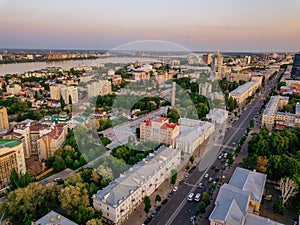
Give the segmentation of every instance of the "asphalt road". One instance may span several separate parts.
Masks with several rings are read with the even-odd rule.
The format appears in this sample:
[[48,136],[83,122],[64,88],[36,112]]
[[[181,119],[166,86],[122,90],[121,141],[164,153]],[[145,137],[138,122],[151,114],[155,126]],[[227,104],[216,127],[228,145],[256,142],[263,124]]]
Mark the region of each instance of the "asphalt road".
[[[178,190],[169,200],[167,207],[163,207],[159,213],[154,217],[150,223],[152,225],[180,225],[191,224],[189,220],[195,214],[199,203],[195,201],[187,201],[188,194],[192,192],[196,194],[197,192],[202,193],[205,191],[209,191],[210,184],[208,183],[208,179],[204,178],[204,173],[209,173],[209,177],[216,178],[222,176],[222,168],[223,164],[218,158],[211,164],[220,169],[218,172],[217,172],[209,167],[204,171],[195,170],[188,178],[184,178],[184,183],[180,185]],[[232,152],[238,144],[240,140],[245,133],[249,125],[251,119],[254,119],[261,111],[263,104],[262,98],[266,98],[271,90],[277,83],[278,76],[284,72],[284,70],[280,70],[273,78],[271,82],[267,82],[261,91],[261,95],[254,98],[246,107],[237,118],[239,118],[227,129],[223,142],[223,146],[220,151]],[[204,184],[204,188],[196,187],[200,181]],[[201,222],[201,224],[209,224],[208,218],[206,218],[205,223]]]

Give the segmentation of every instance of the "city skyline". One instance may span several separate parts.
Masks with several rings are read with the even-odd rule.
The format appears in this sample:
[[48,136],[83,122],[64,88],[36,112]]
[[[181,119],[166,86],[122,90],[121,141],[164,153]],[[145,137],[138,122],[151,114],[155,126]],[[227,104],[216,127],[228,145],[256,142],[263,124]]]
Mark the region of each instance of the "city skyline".
[[108,50],[130,42],[145,40],[160,40],[173,42],[195,51],[233,51],[271,52],[298,51],[300,47],[298,43],[300,36],[300,21],[297,14],[300,8],[300,2],[293,0],[283,2],[265,1],[240,1],[234,0],[224,1],[218,0],[213,2],[201,1],[192,1],[188,3],[181,1],[174,2],[169,0],[162,2],[156,1],[135,1],[137,0],[107,2],[91,0],[82,2],[77,0],[73,1],[37,1],[30,0],[25,2],[18,0],[0,0],[1,12],[0,17],[1,32],[0,37],[0,48],[63,49],[101,49]]

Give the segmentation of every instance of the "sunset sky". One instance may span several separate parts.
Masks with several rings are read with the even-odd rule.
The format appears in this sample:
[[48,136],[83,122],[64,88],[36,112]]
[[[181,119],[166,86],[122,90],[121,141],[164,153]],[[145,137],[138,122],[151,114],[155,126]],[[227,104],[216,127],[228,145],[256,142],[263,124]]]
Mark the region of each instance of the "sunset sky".
[[110,49],[125,43],[147,39],[162,40],[174,42],[193,50],[206,51],[295,51],[300,50],[300,0],[213,0],[209,1],[193,0],[113,0],[106,1],[99,0],[0,0],[0,48],[91,49]]

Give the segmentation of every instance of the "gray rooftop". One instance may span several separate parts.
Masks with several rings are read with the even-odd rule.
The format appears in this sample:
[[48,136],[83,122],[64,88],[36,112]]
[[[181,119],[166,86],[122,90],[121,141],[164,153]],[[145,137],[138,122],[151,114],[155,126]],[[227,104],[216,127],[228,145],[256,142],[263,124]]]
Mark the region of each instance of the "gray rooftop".
[[288,100],[289,98],[290,97],[286,97],[277,95],[278,96],[272,96],[269,101],[267,105],[266,104],[266,109],[264,110],[263,115],[275,115],[278,109],[278,105],[280,100],[286,100],[284,99]]
[[182,143],[190,144],[197,140],[206,130],[213,126],[213,124],[209,122],[202,121],[196,126],[192,127],[190,126],[180,125],[180,135],[174,139],[177,143],[178,141]]
[[58,224],[65,225],[78,225],[78,224],[57,213],[54,211],[50,211],[50,212],[36,221],[35,222],[36,225],[60,225]]
[[230,92],[230,94],[234,94],[239,95],[244,93],[258,82],[259,81],[249,81],[251,82],[246,82],[246,83],[238,87],[234,90]]
[[244,222],[244,215],[240,209],[237,203],[233,198],[231,202],[225,202],[221,204],[216,205],[209,219],[217,220],[222,221],[227,221],[225,222],[231,225],[242,225]]
[[234,186],[244,191],[247,191],[252,193],[251,197],[254,201],[259,202],[262,200],[262,197],[265,184],[267,175],[265,174],[260,173],[251,171],[243,168],[237,167],[229,182],[229,184]]
[[221,187],[217,197],[216,200],[215,204],[221,204],[225,203],[232,202],[233,198],[235,200],[243,215],[246,215],[247,211],[248,204],[250,195],[250,192],[240,190],[240,189],[234,186],[227,184],[225,184],[221,186]]
[[111,183],[106,187],[102,190],[98,191],[94,198],[98,198],[110,205],[116,207],[125,199],[137,189],[141,185],[144,183],[161,169],[166,162],[172,159],[178,155],[178,150],[161,146],[159,149],[142,161],[139,162],[132,167],[117,179]]
[[263,217],[252,214],[248,214],[247,216],[245,225],[285,225],[281,223],[279,223],[268,218]]

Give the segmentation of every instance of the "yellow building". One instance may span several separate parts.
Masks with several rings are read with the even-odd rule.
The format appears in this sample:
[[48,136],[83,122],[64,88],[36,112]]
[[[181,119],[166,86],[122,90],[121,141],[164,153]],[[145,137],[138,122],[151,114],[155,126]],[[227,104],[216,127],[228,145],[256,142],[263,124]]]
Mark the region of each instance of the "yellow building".
[[173,140],[179,135],[180,131],[180,125],[176,123],[169,123],[169,119],[164,117],[159,117],[161,118],[153,119],[147,119],[141,122],[140,127],[140,137],[141,141],[150,141],[159,143],[163,143],[169,146],[173,144]]
[[9,126],[8,117],[7,111],[5,107],[1,108],[0,109],[0,130],[6,129],[4,130],[9,130]]
[[37,142],[38,146],[38,155],[40,159],[46,159],[54,155],[54,151],[61,147],[65,141],[68,131],[68,125],[65,123],[59,123],[61,124],[57,124],[51,132],[46,134],[40,138]]
[[13,168],[17,171],[21,173],[25,173],[26,172],[26,168],[22,141],[13,139],[0,139],[0,189],[0,193],[3,193],[5,190],[9,185],[9,179],[10,173]]

